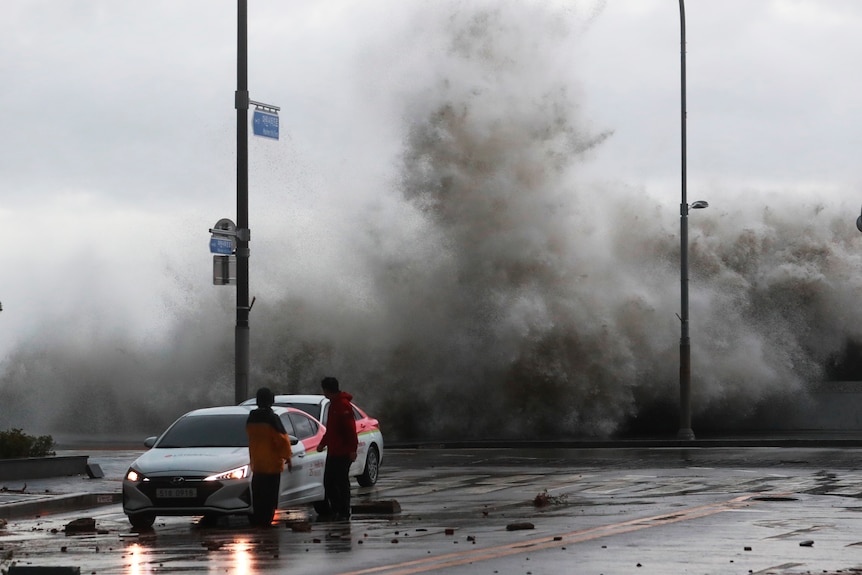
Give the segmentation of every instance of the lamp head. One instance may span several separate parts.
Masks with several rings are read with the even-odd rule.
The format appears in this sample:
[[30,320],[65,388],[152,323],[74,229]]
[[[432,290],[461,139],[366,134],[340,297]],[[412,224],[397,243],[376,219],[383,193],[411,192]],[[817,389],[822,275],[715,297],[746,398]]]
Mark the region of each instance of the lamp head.
[[707,208],[709,204],[708,203],[707,201],[700,200],[692,203],[690,206],[691,209],[700,209]]

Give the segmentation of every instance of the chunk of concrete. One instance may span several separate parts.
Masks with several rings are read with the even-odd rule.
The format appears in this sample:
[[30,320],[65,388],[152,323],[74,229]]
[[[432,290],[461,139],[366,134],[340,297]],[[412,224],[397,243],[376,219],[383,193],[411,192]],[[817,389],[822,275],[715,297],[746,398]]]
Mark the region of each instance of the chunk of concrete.
[[70,534],[93,533],[96,531],[94,518],[80,518],[72,521],[65,526],[65,532],[68,536]]
[[352,505],[352,512],[355,514],[397,514],[401,512],[401,507],[397,500],[383,500],[379,501],[365,501],[356,503]]
[[104,473],[99,464],[91,463],[87,463],[86,468],[86,472],[89,478],[93,479],[96,478],[104,478]]
[[517,522],[515,523],[511,523],[506,526],[507,531],[525,530],[534,529],[535,527],[533,523],[527,522]]

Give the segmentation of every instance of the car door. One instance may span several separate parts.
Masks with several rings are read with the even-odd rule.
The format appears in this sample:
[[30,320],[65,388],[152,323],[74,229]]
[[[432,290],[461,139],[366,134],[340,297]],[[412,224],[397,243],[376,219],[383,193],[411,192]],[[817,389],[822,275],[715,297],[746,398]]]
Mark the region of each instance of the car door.
[[306,479],[302,476],[306,472],[304,467],[305,453],[305,447],[297,438],[288,414],[283,412],[280,417],[287,433],[291,438],[292,458],[291,456],[292,471],[286,466],[281,475],[280,483],[279,508],[286,507],[301,503],[303,489]]
[[305,455],[303,464],[308,472],[309,490],[313,493],[319,486],[322,500],[323,486],[323,474],[325,465],[326,453],[317,451],[317,447],[325,431],[318,421],[301,411],[291,411],[289,416],[298,437],[305,447]]
[[[317,501],[323,499],[322,470],[318,470],[318,462],[319,458],[317,452],[309,453],[302,441],[297,441],[292,447],[292,470],[285,469],[281,476],[279,508]],[[298,431],[292,420],[299,412],[287,412],[279,415],[288,434],[297,439],[308,431],[301,426]]]

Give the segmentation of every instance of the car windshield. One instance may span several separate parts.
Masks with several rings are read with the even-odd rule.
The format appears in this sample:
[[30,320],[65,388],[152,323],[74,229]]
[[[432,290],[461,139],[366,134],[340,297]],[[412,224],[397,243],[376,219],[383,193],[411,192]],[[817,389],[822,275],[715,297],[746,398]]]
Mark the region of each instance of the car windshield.
[[276,402],[276,405],[290,407],[301,410],[315,418],[321,421],[320,404],[316,403],[281,402]]
[[247,413],[234,414],[210,415],[184,417],[177,421],[164,435],[155,447],[160,448],[207,447],[248,447],[248,439],[245,428]]

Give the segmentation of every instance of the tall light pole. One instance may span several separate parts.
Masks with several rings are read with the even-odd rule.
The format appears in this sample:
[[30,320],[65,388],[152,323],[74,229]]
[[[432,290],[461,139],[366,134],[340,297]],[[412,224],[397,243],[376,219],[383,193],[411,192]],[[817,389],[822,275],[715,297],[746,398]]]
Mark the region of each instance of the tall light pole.
[[684,0],[679,0],[681,51],[681,192],[680,215],[681,311],[679,318],[681,323],[681,333],[679,349],[680,417],[678,439],[695,439],[691,424],[691,407],[690,403],[691,381],[690,358],[688,282],[688,235],[687,168],[686,104],[685,19]]
[[[248,199],[248,157],[249,153],[248,136],[248,111],[251,104],[256,106],[254,117],[254,134],[278,140],[279,134],[278,112],[280,107],[250,100],[248,85],[247,60],[247,0],[238,0],[237,69],[237,89],[235,95],[235,106],[237,113],[237,169],[236,174],[237,196],[237,222],[231,231],[232,221],[224,219],[217,223],[214,236],[224,237],[236,236],[236,317],[235,340],[235,400],[238,404],[248,398],[250,364],[249,355],[250,328],[249,317],[255,298],[249,299],[249,243],[250,239]],[[216,254],[230,253],[220,251],[216,242]],[[229,266],[225,276],[229,275]],[[227,229],[222,223],[227,223]]]
[[689,205],[687,199],[687,173],[686,98],[686,64],[685,15],[684,0],[679,0],[681,51],[681,183],[680,228],[681,311],[679,317],[681,325],[679,373],[680,391],[680,416],[678,438],[688,440],[696,439],[691,424],[691,379],[690,356],[688,274],[688,213],[690,208],[697,209],[709,207],[706,201],[697,201]]
[[237,283],[236,298],[235,357],[235,402],[240,403],[248,397],[250,327],[249,326],[249,254],[248,189],[248,119],[249,97],[247,73],[247,0],[238,0],[237,71],[237,90],[235,96],[235,107],[237,111],[237,219],[236,278]]

